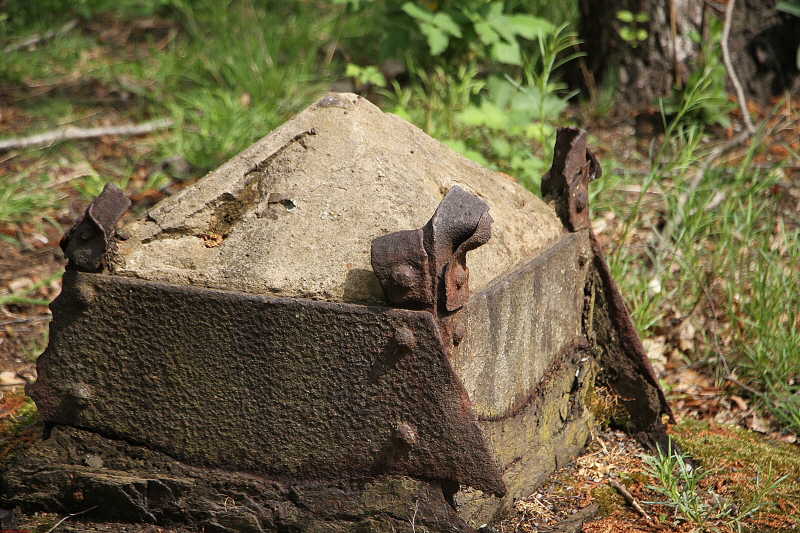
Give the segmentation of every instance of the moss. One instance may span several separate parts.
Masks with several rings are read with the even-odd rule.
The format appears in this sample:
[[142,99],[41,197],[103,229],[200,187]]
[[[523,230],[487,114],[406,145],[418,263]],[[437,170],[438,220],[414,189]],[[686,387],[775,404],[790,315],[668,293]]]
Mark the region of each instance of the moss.
[[647,485],[649,481],[647,477],[643,472],[635,471],[636,472],[623,473],[620,475],[620,479],[621,483],[627,487],[634,485]]
[[609,515],[611,512],[626,505],[625,501],[616,489],[609,485],[600,485],[591,490],[590,494],[593,497],[598,508],[597,518]]
[[19,452],[27,448],[40,438],[42,428],[35,424],[38,418],[39,414],[35,404],[31,398],[20,393],[15,395],[9,395],[2,399],[1,409],[7,413],[0,421],[0,463],[5,463]]
[[751,466],[758,465],[765,466],[772,462],[773,468],[796,477],[800,477],[800,449],[795,445],[774,440],[757,433],[733,426],[722,426],[690,420],[685,420],[672,428],[671,433],[683,450],[694,458],[706,463],[708,467],[718,466],[720,458],[729,461],[741,461]]
[[733,426],[723,426],[690,420],[685,420],[672,428],[671,433],[680,447],[705,469],[718,469],[720,474],[730,479],[732,488],[744,504],[752,503],[757,483],[763,488],[769,482],[787,476],[778,489],[771,494],[762,495],[759,503],[777,502],[778,506],[765,505],[762,510],[779,514],[792,510],[791,514],[795,514],[800,508],[800,449],[795,445],[774,440],[757,433]]

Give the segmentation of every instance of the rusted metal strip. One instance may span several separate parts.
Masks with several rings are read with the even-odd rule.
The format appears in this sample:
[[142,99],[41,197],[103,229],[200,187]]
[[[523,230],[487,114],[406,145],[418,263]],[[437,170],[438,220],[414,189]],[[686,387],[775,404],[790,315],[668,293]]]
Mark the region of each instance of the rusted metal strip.
[[550,170],[542,179],[542,195],[547,199],[554,201],[557,213],[568,230],[574,232],[585,228],[589,228],[594,267],[599,277],[607,323],[596,328],[598,341],[603,344],[603,364],[611,369],[617,376],[612,384],[629,412],[635,430],[646,436],[645,440],[660,442],[664,440],[664,427],[660,419],[661,414],[665,415],[674,423],[674,417],[617,285],[612,277],[602,251],[592,230],[589,218],[588,183],[603,174],[596,157],[586,147],[586,132],[576,127],[558,129],[553,162]]
[[190,464],[256,473],[276,479],[316,480],[352,480],[394,474],[424,479],[447,480],[501,496],[507,488],[465,391],[450,364],[434,317],[427,312],[262,296],[188,286],[176,286],[121,277],[72,271],[65,273],[61,295],[50,305],[54,315],[49,346],[38,362],[39,380],[28,389],[45,421],[87,429],[102,435],[148,446]]
[[[616,334],[607,341],[617,346],[605,348],[607,353],[622,352],[630,364],[616,364],[610,357],[606,357],[605,363],[614,367],[616,371],[622,374],[619,383],[634,383],[634,374],[644,379],[657,395],[661,414],[667,415],[670,423],[675,423],[674,416],[652,365],[649,359],[621,294],[611,274],[601,248],[593,232],[590,232],[590,239],[594,258],[593,262],[600,279],[600,289],[604,294],[610,326]],[[635,386],[620,395],[639,431],[650,431],[662,425],[659,417],[647,414],[648,405],[652,403],[646,390],[637,390]]]
[[564,225],[573,232],[590,227],[588,197],[588,183],[602,175],[602,170],[595,156],[586,147],[586,131],[575,127],[566,127],[558,129],[554,152],[553,163],[549,171],[542,179],[542,195],[545,199],[549,197],[556,200],[556,210]]

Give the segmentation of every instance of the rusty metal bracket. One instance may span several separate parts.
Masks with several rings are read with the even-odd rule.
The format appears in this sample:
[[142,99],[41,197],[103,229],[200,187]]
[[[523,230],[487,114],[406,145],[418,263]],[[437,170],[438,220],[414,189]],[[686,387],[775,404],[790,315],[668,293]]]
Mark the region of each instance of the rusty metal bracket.
[[79,217],[61,239],[60,246],[69,262],[66,269],[88,272],[99,272],[103,265],[103,259],[113,235],[116,224],[125,213],[132,203],[117,186],[111,183],[107,183],[100,195],[91,202],[83,215]]
[[490,207],[482,200],[468,193],[458,186],[453,186],[442,201],[427,224],[421,229],[399,231],[375,238],[371,246],[371,260],[374,271],[380,282],[388,302],[397,307],[431,312],[436,317],[446,346],[453,342],[458,343],[465,333],[463,324],[455,321],[453,315],[469,300],[469,270],[466,263],[466,253],[486,243],[491,236],[492,219],[488,212]]
[[555,145],[553,163],[549,171],[542,179],[542,197],[556,200],[556,211],[566,228],[573,232],[590,227],[588,203],[588,183],[602,176],[602,170],[598,161],[591,151],[586,148],[586,131],[575,127],[559,128]]
[[575,127],[567,127],[558,129],[552,166],[542,180],[542,196],[547,200],[555,202],[556,211],[565,227],[572,233],[588,227],[592,249],[594,270],[599,278],[606,317],[600,319],[606,321],[606,331],[598,336],[598,344],[602,345],[606,365],[620,377],[611,385],[623,399],[630,414],[634,430],[648,443],[664,441],[666,437],[659,415],[667,415],[668,419],[674,422],[673,415],[620,292],[612,277],[601,248],[592,230],[589,218],[588,189],[589,182],[601,176],[602,171],[596,158],[586,146],[586,131]]

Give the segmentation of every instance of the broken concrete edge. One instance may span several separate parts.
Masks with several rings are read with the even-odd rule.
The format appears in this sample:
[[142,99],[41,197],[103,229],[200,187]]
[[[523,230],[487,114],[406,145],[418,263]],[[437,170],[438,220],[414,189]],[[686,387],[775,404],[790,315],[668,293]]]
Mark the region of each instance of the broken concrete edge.
[[493,234],[491,241],[470,253],[470,289],[478,290],[495,277],[514,269],[517,264],[559,239],[564,234],[560,222],[540,199],[519,184],[466,159],[397,116],[385,113],[364,99],[353,94],[329,94],[200,180],[160,203],[122,229],[127,235],[110,258],[109,267],[114,274],[166,283],[203,286],[259,294],[385,306],[386,299],[370,264],[369,245],[376,236],[424,225],[448,191],[456,184],[492,206]]

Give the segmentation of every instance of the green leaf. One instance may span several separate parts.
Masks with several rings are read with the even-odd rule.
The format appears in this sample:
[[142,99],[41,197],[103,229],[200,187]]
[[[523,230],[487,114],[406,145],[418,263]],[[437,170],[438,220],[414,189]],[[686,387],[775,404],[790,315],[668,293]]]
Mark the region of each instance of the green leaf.
[[449,14],[440,11],[433,16],[432,24],[451,35],[461,39],[462,36],[461,29],[455,21],[451,17]]
[[508,122],[508,115],[501,109],[491,102],[484,100],[479,107],[473,106],[468,107],[459,113],[456,118],[460,123],[470,126],[485,126],[495,131],[506,129]]
[[800,1],[796,0],[792,1],[782,1],[777,3],[776,8],[778,10],[787,13],[800,17]]
[[636,39],[639,41],[644,41],[648,38],[648,34],[647,30],[643,29],[638,29],[636,32]]
[[650,18],[646,13],[640,12],[642,13],[638,13],[634,16],[634,20],[638,23],[644,23],[649,22]]
[[500,36],[491,26],[487,21],[481,21],[474,24],[474,28],[481,42],[485,45],[491,45],[496,43],[500,40]]
[[493,45],[491,49],[491,55],[494,60],[505,64],[518,65],[522,65],[522,58],[519,43],[515,40],[510,43],[503,42],[499,42]]
[[447,47],[449,43],[449,38],[447,34],[436,27],[430,24],[421,21],[419,24],[420,31],[426,36],[428,45],[429,45],[431,55],[436,56],[440,55]]
[[505,22],[513,33],[527,39],[533,40],[542,36],[546,36],[554,33],[556,28],[554,24],[544,19],[532,15],[509,15],[505,16]]
[[627,10],[621,10],[616,13],[616,18],[623,22],[630,23],[634,21],[634,16],[632,12]]
[[635,32],[629,27],[625,26],[625,27],[620,28],[619,33],[620,37],[624,40],[629,42],[635,40]]
[[434,17],[434,16],[431,12],[420,7],[412,2],[405,2],[402,6],[402,10],[411,17],[421,21],[428,22],[432,22]]
[[507,16],[502,13],[503,7],[501,3],[490,3],[486,11],[485,20],[492,28],[495,32],[501,36],[506,42],[510,43],[516,40],[516,34],[511,29],[507,21]]

